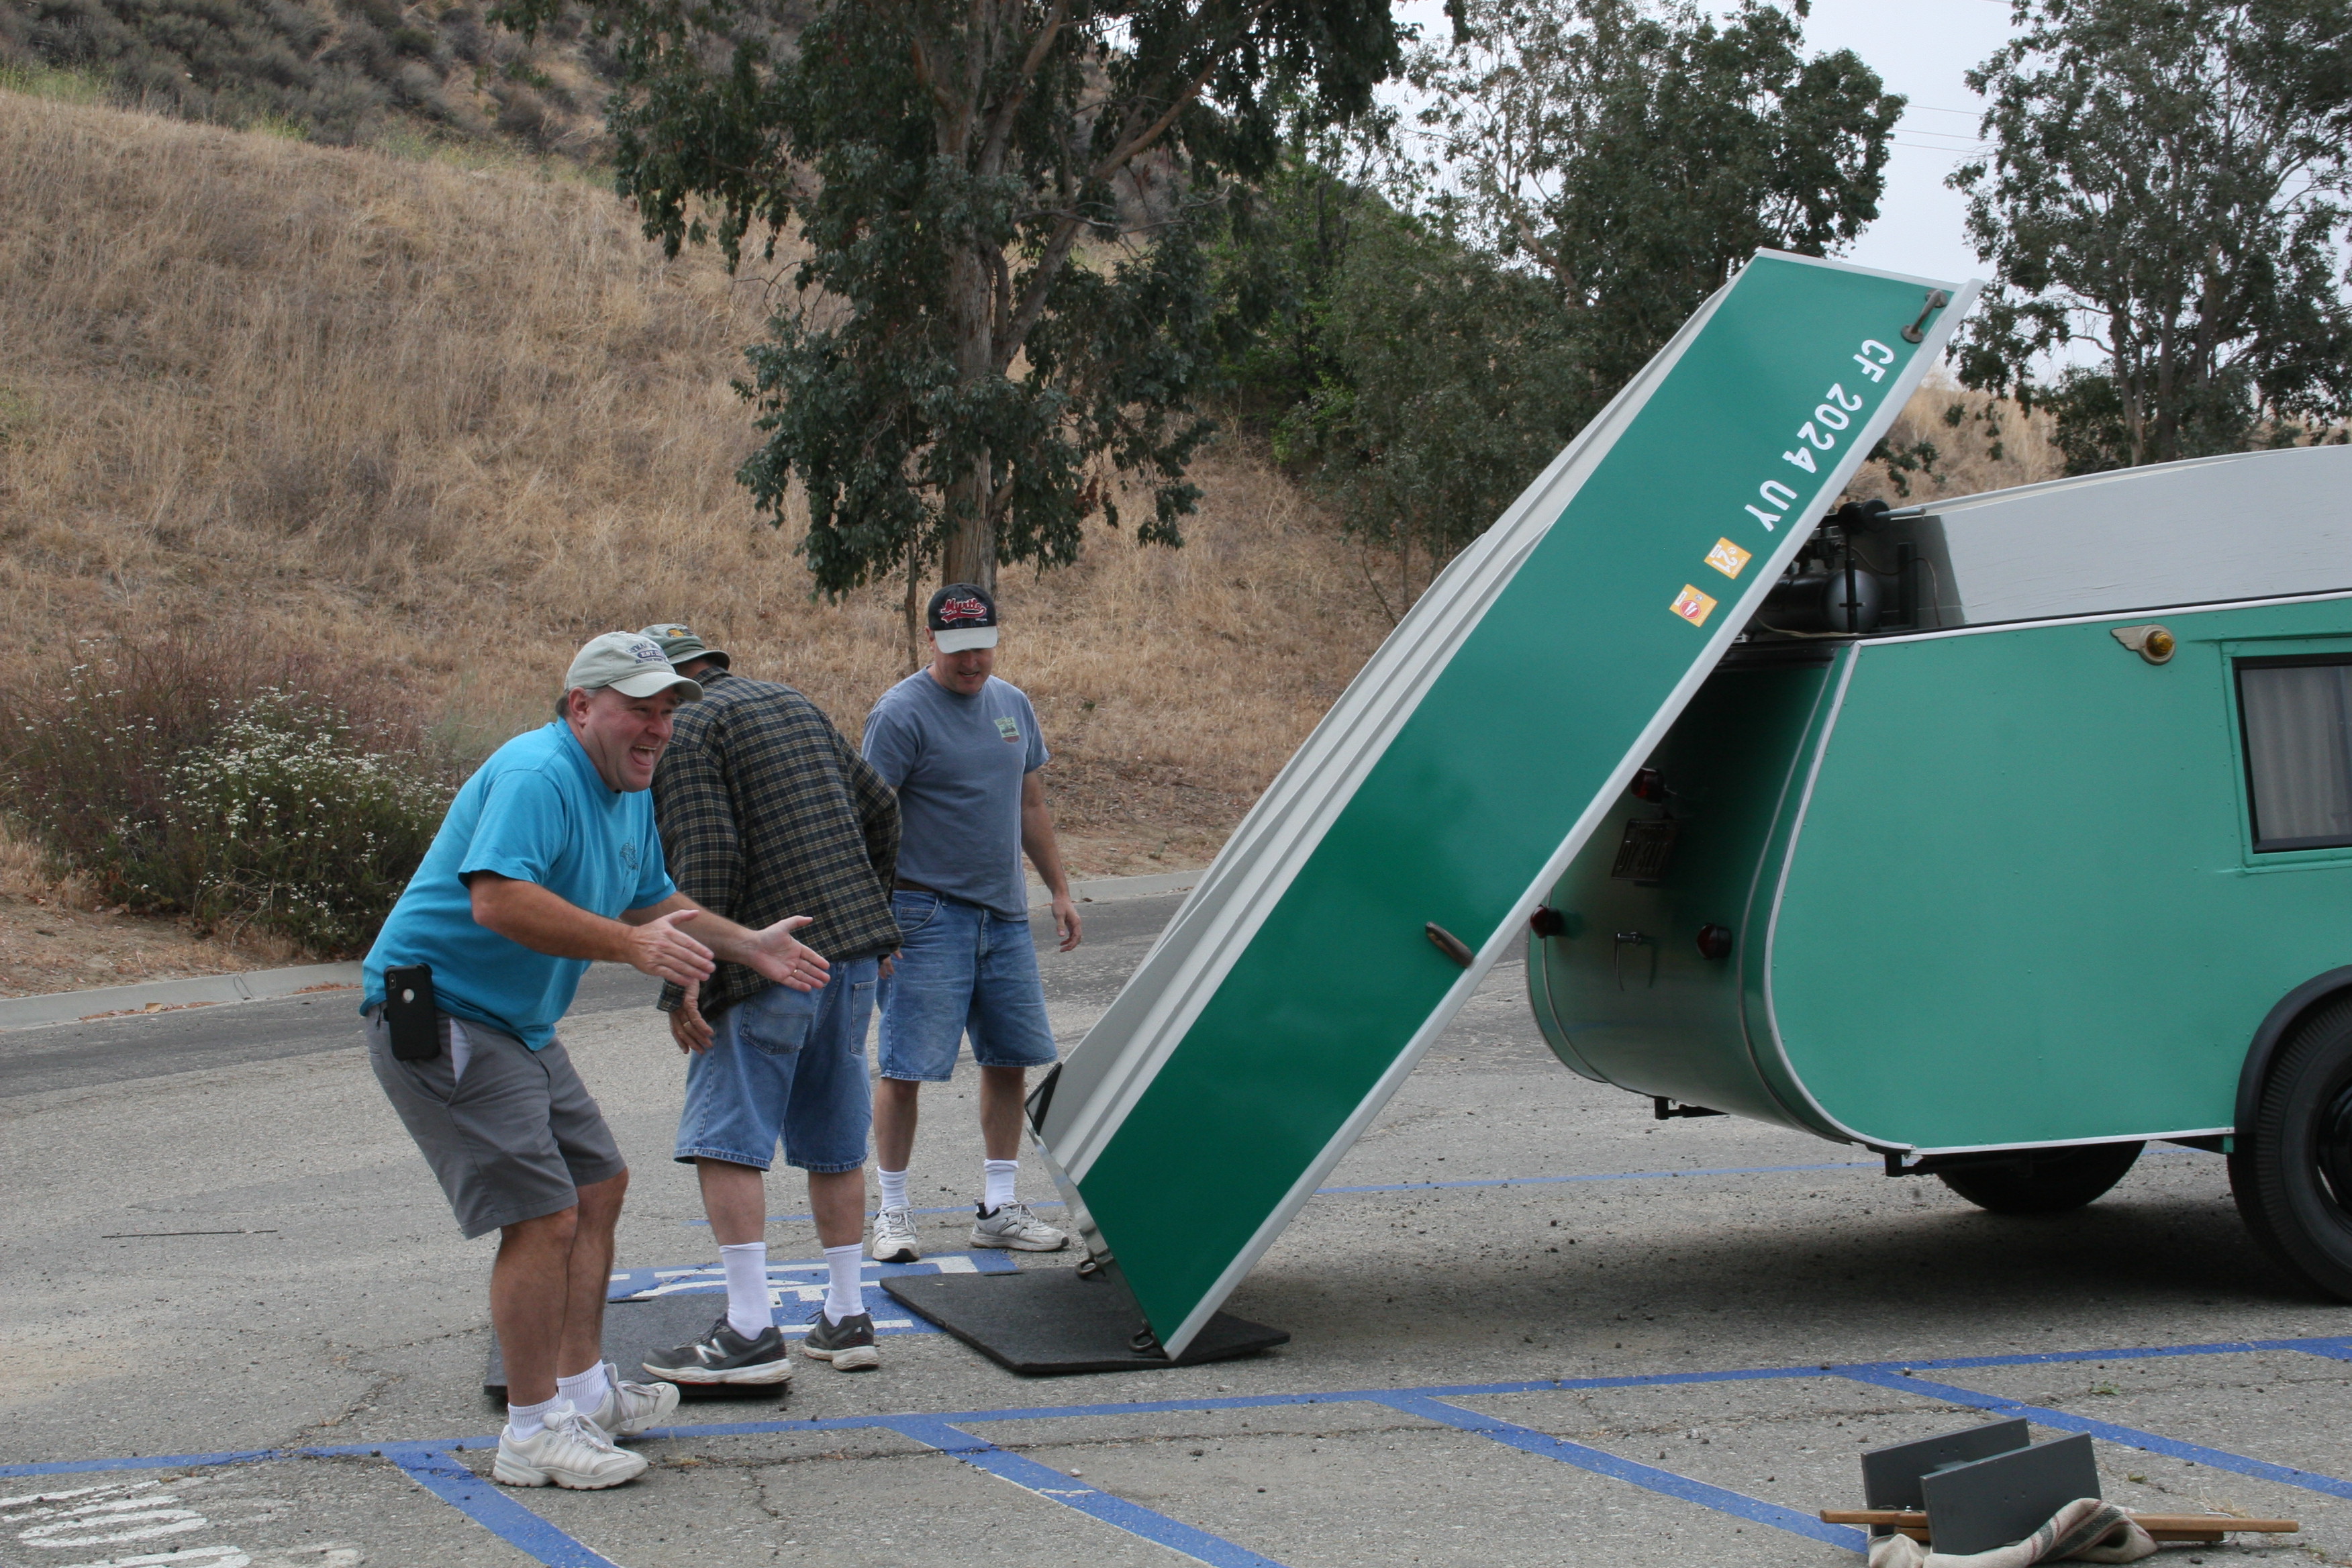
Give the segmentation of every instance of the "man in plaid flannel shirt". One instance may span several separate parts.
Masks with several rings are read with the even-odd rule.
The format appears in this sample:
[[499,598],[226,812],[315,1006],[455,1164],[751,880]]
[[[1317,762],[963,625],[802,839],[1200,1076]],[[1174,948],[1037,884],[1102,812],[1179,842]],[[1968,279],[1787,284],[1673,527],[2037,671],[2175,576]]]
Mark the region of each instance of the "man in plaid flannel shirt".
[[665,857],[678,887],[708,910],[741,921],[772,908],[814,917],[797,935],[832,963],[827,984],[808,994],[774,985],[743,966],[725,963],[697,988],[667,985],[660,1003],[690,1067],[675,1159],[694,1165],[727,1277],[728,1310],[702,1341],[650,1357],[663,1377],[684,1383],[775,1384],[789,1380],[789,1358],[772,1314],[766,1270],[764,1178],[781,1139],[785,1163],[807,1172],[811,1208],[830,1269],[828,1294],[803,1342],[804,1353],[845,1371],[876,1366],[878,1357],[860,1288],[866,1150],[872,1112],[864,1045],[881,966],[900,943],[888,900],[900,835],[896,795],[813,703],[792,687],[732,676],[725,652],[709,648],[685,626],[661,625],[646,630],[680,670],[696,670],[705,698],[682,709],[652,786]]

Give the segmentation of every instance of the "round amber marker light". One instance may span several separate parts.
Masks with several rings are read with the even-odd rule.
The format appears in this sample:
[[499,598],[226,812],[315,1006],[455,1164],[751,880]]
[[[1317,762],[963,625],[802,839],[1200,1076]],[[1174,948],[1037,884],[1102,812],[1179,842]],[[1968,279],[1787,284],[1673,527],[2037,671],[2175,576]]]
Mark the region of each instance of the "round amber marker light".
[[2140,650],[2144,658],[2152,664],[2160,664],[2168,660],[2175,653],[2177,646],[2175,637],[2168,630],[2158,627],[2153,629],[2147,635]]

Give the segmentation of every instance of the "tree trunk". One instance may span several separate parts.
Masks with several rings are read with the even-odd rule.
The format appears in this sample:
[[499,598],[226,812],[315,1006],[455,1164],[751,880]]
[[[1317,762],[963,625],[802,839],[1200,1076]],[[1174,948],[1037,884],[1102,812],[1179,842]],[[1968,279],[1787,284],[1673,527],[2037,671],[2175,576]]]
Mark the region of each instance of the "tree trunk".
[[921,556],[912,549],[908,551],[904,613],[909,675],[925,666],[922,616],[923,596],[921,593]]
[[[997,551],[992,513],[991,454],[984,447],[973,452],[969,468],[950,486],[946,498],[951,519],[943,553],[943,583],[975,583],[993,595],[996,584]],[[960,384],[974,390],[995,374],[993,357],[995,327],[993,274],[975,244],[958,248],[951,258],[947,303],[955,336]]]

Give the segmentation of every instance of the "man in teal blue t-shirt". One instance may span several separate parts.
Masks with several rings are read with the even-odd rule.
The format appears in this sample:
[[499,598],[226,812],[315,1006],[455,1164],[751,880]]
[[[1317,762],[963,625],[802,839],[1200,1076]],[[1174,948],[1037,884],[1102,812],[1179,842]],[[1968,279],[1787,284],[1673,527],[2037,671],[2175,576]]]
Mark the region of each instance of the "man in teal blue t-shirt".
[[[677,1406],[674,1386],[625,1383],[601,1355],[602,1313],[627,1168],[554,1031],[592,961],[615,961],[688,986],[711,976],[719,957],[797,991],[824,985],[828,963],[791,935],[807,918],[789,917],[756,932],[706,911],[677,892],[667,873],[648,790],[679,703],[701,696],[646,637],[615,632],[591,640],[572,663],[557,721],[507,742],[466,783],[366,959],[364,1003],[372,1068],[440,1182],[467,1237],[500,1231],[490,1303],[508,1379],[509,1415],[492,1472],[502,1484],[604,1488],[635,1478],[646,1462],[610,1440],[656,1425]],[[387,971],[429,965],[440,1050],[420,1060],[394,1057],[383,1016]]]

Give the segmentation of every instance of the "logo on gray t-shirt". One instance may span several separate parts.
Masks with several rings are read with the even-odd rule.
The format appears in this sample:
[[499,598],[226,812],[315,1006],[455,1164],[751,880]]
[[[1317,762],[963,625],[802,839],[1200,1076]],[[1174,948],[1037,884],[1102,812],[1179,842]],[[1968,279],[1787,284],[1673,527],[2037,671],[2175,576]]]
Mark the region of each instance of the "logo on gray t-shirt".
[[902,824],[897,875],[937,892],[980,904],[1008,919],[1025,919],[1028,902],[1021,864],[1020,814],[1023,779],[1049,759],[1033,707],[1020,689],[994,677],[973,697],[951,693],[925,669],[905,679],[878,699],[866,722],[861,748],[867,761],[898,794]]

